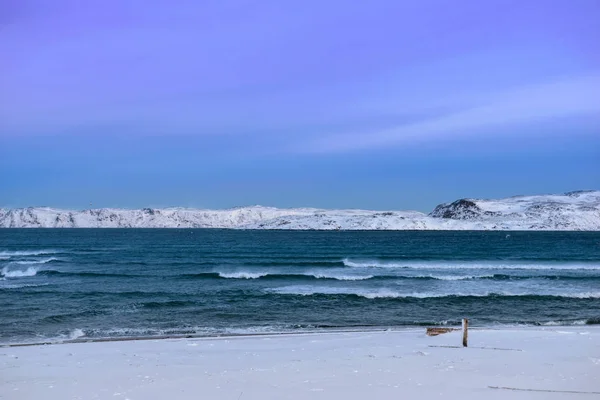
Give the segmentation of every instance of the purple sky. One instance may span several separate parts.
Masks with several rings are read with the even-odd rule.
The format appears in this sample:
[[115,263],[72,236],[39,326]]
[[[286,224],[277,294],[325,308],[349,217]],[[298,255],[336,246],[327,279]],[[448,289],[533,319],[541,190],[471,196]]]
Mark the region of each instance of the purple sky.
[[[377,1],[363,2],[331,1],[240,1],[8,0],[0,3],[0,141],[17,154],[31,138],[55,138],[46,148],[54,152],[81,151],[87,137],[91,143],[101,137],[112,143],[115,137],[170,138],[193,137],[201,158],[208,147],[213,158],[217,148],[220,158],[249,157],[260,163],[274,163],[284,154],[304,160],[310,170],[314,157],[339,157],[345,154],[371,155],[396,149],[399,154],[433,144],[478,139],[480,148],[490,147],[480,138],[505,139],[504,146],[514,148],[510,141],[544,137],[575,137],[579,144],[593,141],[600,128],[600,4],[597,0],[515,1]],[[48,198],[47,192],[26,195],[11,187],[0,203],[20,204]],[[17,171],[20,164],[5,161],[0,167]],[[177,160],[181,153],[174,149],[164,160]],[[217,197],[206,201],[211,205],[228,204]],[[592,185],[598,174],[589,176],[588,185]],[[79,168],[77,159],[68,168]],[[164,202],[178,203],[177,196]]]

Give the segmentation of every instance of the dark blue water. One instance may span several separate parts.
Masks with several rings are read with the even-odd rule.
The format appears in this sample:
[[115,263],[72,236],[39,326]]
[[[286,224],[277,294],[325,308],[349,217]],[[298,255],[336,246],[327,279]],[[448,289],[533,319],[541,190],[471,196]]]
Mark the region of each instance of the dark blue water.
[[308,231],[249,231],[192,229],[104,229],[38,230],[0,229],[0,342],[23,342],[77,337],[111,337],[179,334],[207,334],[302,330],[334,327],[401,326],[458,323],[465,315],[476,325],[509,324],[600,324],[600,232],[330,232]]

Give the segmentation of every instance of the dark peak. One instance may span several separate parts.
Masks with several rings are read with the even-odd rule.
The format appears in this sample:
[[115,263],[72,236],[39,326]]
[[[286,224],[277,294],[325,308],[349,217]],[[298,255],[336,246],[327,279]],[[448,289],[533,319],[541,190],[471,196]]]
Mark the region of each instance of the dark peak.
[[449,204],[443,204],[439,205],[429,214],[431,217],[451,219],[469,219],[481,215],[482,211],[473,200],[467,199],[460,199]]

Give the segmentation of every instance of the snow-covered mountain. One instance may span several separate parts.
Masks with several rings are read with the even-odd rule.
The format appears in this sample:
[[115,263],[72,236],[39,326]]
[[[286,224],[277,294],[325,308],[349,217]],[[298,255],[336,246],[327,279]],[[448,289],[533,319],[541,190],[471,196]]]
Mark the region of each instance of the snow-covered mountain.
[[600,191],[575,191],[561,195],[517,196],[505,199],[493,200],[462,199],[451,203],[437,206],[429,215],[434,218],[450,219],[460,221],[468,225],[473,223],[474,229],[527,230],[600,230]]
[[35,227],[55,228],[87,227],[96,228],[222,228],[245,229],[289,229],[344,230],[600,230],[600,191],[579,191],[559,195],[519,196],[497,200],[461,199],[451,203],[439,205],[429,214],[413,211],[324,210],[311,208],[281,209],[257,206],[220,210],[174,208],[156,209],[146,208],[137,210],[115,209],[99,209],[76,211],[39,207],[15,209],[0,209],[0,227],[7,228]]

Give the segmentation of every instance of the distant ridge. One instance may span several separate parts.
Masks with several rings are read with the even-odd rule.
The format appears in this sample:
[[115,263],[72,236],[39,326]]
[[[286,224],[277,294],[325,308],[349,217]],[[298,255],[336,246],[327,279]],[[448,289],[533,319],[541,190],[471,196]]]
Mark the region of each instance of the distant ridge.
[[498,200],[460,199],[453,202],[439,205],[429,214],[413,211],[334,210],[307,208],[284,209],[256,206],[217,210],[176,208],[144,208],[135,210],[103,208],[78,211],[39,207],[11,209],[0,209],[0,228],[207,228],[252,229],[321,230],[551,230],[600,231],[600,191],[572,191],[558,195],[518,196]]

